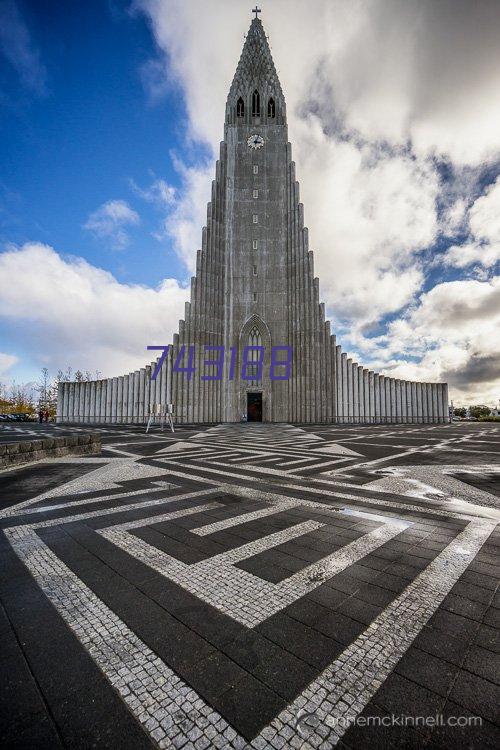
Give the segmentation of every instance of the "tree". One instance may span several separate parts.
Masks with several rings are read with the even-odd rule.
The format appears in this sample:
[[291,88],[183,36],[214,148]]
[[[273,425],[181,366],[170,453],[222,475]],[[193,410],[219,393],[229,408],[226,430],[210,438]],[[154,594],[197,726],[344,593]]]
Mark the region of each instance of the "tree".
[[51,381],[50,383],[49,371],[47,367],[43,367],[41,372],[41,376],[36,389],[39,395],[37,407],[39,411],[46,411],[49,407],[50,395]]
[[455,407],[453,411],[454,411],[454,416],[461,417],[466,417],[467,409],[464,407]]
[[479,419],[481,417],[489,416],[491,412],[490,406],[482,405],[478,405],[474,406],[469,406],[469,416]]
[[23,413],[30,414],[34,412],[34,401],[32,395],[29,393],[26,385],[17,385],[14,381],[10,390],[10,396],[8,400],[8,406],[6,410],[7,413]]

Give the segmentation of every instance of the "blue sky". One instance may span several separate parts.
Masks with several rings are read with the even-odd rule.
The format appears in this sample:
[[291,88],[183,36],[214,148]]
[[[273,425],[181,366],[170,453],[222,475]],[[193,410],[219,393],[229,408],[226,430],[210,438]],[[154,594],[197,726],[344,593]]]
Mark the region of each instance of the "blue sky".
[[[154,285],[167,275],[185,277],[186,271],[166,241],[159,242],[151,234],[157,230],[160,217],[155,207],[140,199],[131,187],[130,179],[140,186],[150,185],[152,170],[173,185],[180,183],[172,164],[170,151],[185,152],[183,125],[185,118],[182,95],[178,87],[171,86],[162,99],[152,103],[141,81],[141,68],[154,54],[154,44],[144,16],[126,12],[126,6],[95,1],[75,4],[69,13],[67,5],[57,2],[24,2],[19,4],[25,23],[29,26],[33,47],[38,50],[45,83],[40,89],[20,84],[19,75],[12,65],[2,64],[0,82],[2,99],[0,153],[2,168],[0,241],[21,244],[36,240],[81,256],[98,266],[110,270],[119,281]],[[141,225],[131,229],[129,246],[111,253],[109,247],[83,228],[89,214],[111,197],[124,200],[140,209]]]
[[[66,4],[48,0],[0,0],[0,383],[34,381],[43,365],[53,373],[68,366],[115,376],[143,365],[147,344],[170,342],[182,312],[201,237],[223,126],[225,100],[251,17],[250,5],[242,0],[113,0]],[[341,344],[359,361],[394,377],[448,381],[454,400],[495,402],[499,398],[500,254],[500,4],[495,0],[474,3],[392,0],[315,0],[315,13],[298,0],[264,0],[262,16],[286,98],[290,134],[322,298]]]

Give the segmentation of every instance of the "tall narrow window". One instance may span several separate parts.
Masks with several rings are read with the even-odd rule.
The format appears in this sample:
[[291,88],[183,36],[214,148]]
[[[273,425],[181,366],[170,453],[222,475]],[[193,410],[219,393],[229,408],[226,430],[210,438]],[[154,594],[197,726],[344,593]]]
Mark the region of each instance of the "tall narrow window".
[[[259,331],[254,325],[249,334],[248,345],[254,347],[262,347],[262,339]],[[258,349],[253,349],[248,352],[248,362],[258,362],[260,353]],[[249,365],[247,368],[247,373],[257,379],[259,365]]]
[[237,102],[236,110],[237,116],[238,117],[243,117],[244,115],[244,102],[242,98],[243,97],[240,97]]
[[256,276],[257,276],[257,266],[255,265],[253,265],[253,275]]
[[258,249],[258,242],[257,240],[253,240],[252,245],[252,246],[254,250]]
[[256,224],[258,223],[258,216],[257,214],[253,214],[253,223]]
[[253,93],[252,98],[252,116],[255,117],[259,117],[260,115],[260,97],[259,93],[256,89]]
[[275,118],[275,103],[273,98],[270,98],[268,102],[268,118]]
[[255,199],[259,197],[259,194],[258,189],[254,189],[253,192],[253,198]]
[[259,171],[258,165],[253,165],[253,174],[258,174],[258,170]]

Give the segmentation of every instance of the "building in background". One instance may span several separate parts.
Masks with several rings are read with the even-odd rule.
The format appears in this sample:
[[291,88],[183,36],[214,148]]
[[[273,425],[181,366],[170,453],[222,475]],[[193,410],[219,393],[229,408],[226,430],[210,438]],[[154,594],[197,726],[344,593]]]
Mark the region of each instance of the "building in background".
[[318,279],[314,277],[313,263],[288,135],[285,101],[261,20],[254,18],[247,36],[227,100],[224,131],[208,211],[189,301],[171,347],[155,379],[156,362],[128,375],[90,382],[61,382],[58,397],[58,422],[145,422],[151,412],[173,403],[177,423],[237,422],[243,419],[272,422],[315,423],[412,423],[449,421],[447,384],[411,382],[380,375],[354,362],[335,340],[320,299]]

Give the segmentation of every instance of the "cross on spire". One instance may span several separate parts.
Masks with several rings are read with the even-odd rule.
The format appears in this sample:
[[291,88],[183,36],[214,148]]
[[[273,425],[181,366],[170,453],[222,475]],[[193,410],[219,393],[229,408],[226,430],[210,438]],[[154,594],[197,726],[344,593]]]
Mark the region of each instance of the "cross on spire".
[[258,14],[262,12],[261,9],[260,10],[256,4],[256,7],[253,9],[252,10],[253,13],[255,13],[255,17],[256,19],[258,18]]

